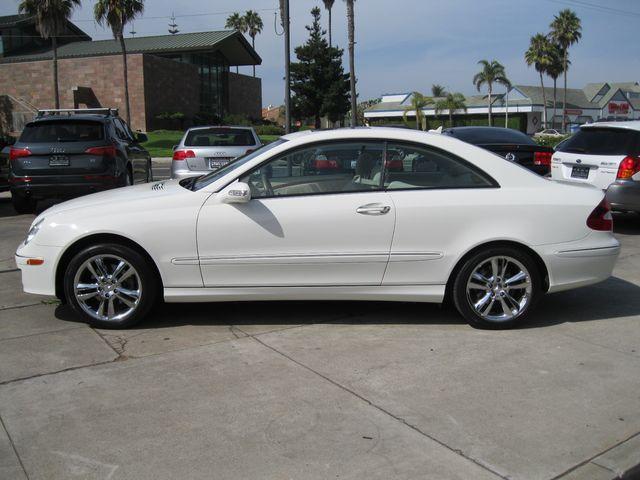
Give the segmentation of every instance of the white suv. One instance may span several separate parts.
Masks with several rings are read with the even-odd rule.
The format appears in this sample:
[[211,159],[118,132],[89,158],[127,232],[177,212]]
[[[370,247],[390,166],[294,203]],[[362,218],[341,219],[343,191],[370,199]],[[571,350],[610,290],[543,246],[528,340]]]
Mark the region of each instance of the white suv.
[[559,145],[552,158],[551,173],[552,179],[591,184],[606,191],[607,199],[614,210],[640,212],[640,121],[627,121],[629,122],[600,123],[584,125],[571,137]]

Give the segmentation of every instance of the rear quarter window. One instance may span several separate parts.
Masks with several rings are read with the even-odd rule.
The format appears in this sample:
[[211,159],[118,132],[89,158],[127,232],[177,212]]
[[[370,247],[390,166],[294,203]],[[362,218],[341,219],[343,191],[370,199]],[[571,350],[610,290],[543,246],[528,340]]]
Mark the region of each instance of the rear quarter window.
[[74,120],[65,120],[63,121],[50,121],[36,122],[26,125],[20,137],[19,142],[30,143],[82,142],[99,141],[104,139],[104,125],[99,122]]
[[569,153],[581,153],[595,155],[636,155],[638,151],[638,146],[639,132],[629,130],[610,128],[584,128],[575,133],[574,135],[558,146],[557,151]]

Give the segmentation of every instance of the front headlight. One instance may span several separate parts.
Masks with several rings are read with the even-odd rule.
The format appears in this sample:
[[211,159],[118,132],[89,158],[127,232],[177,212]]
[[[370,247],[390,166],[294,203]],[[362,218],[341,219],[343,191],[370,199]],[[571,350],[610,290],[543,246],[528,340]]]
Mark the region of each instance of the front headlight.
[[30,228],[24,241],[24,245],[26,245],[35,237],[39,230],[41,225],[44,221],[46,219],[42,218],[33,224]]

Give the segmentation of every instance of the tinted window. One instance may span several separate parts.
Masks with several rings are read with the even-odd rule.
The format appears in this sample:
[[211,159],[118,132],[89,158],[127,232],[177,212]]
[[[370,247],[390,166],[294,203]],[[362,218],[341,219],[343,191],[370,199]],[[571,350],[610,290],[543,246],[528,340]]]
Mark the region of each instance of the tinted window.
[[574,153],[582,153],[596,155],[624,155],[635,154],[638,146],[638,133],[634,131],[619,129],[595,128],[584,128],[575,133],[574,135],[562,143],[557,150],[561,152]]
[[524,133],[513,129],[484,127],[486,128],[465,128],[446,130],[443,132],[446,134],[475,145],[486,144],[516,144],[535,145],[534,141]]
[[478,188],[494,186],[491,180],[485,175],[474,167],[460,159],[446,152],[426,147],[409,146],[389,143],[388,147],[385,174],[384,185],[388,190],[405,189],[469,188]]
[[65,120],[63,121],[46,121],[31,123],[26,125],[20,137],[20,142],[29,143],[73,142],[76,141],[83,142],[104,140],[104,131],[103,124],[98,122],[73,120]]
[[377,190],[381,188],[384,144],[379,142],[346,141],[320,144],[286,153],[252,171],[244,180],[251,188],[253,198],[264,198],[285,196],[334,193]]
[[228,128],[210,128],[208,129],[198,129],[189,131],[184,142],[185,146],[203,147],[214,146],[251,146],[256,144],[252,131],[246,129]]
[[263,146],[252,152],[236,159],[230,163],[218,169],[211,173],[198,178],[193,185],[193,190],[198,190],[207,186],[213,183],[224,176],[258,156],[271,149],[280,145],[287,141],[283,139],[278,139],[278,140]]

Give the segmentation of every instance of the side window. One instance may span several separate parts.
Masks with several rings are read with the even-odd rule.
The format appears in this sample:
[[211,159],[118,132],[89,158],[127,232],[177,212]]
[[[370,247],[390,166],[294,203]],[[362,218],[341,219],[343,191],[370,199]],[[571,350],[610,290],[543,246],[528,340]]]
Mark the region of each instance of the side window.
[[406,189],[468,188],[493,187],[491,180],[481,172],[453,155],[443,151],[426,147],[389,143],[387,149],[387,159],[385,163],[385,170],[384,187],[389,190]]
[[113,122],[115,127],[116,135],[120,140],[125,141],[131,141],[131,139],[127,133],[127,131],[122,121],[121,120],[116,118]]
[[315,145],[283,154],[254,170],[242,179],[250,186],[253,198],[265,198],[285,196],[380,190],[382,186],[382,162],[384,147],[383,142],[335,142]]

